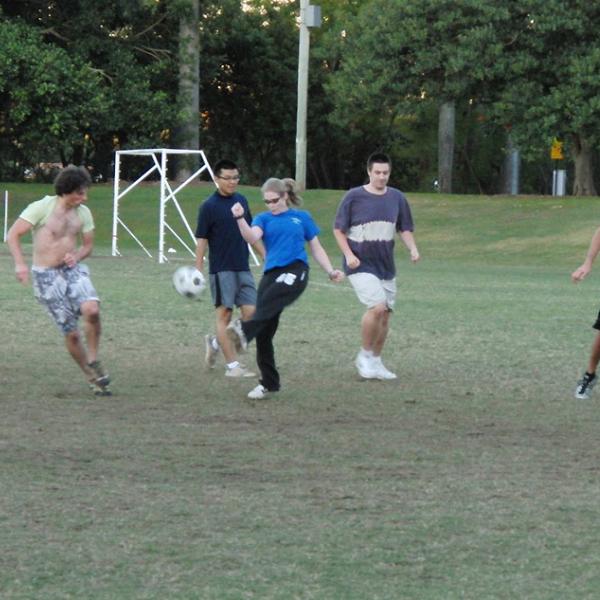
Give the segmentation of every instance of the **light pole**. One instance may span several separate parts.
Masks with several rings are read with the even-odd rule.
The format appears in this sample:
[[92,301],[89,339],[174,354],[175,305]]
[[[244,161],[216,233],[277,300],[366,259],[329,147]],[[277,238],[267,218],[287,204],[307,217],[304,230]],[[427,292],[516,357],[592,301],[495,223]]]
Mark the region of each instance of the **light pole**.
[[310,39],[309,27],[319,27],[321,22],[320,6],[309,6],[309,0],[300,0],[300,22],[299,45],[298,76],[297,108],[296,143],[296,168],[295,179],[299,190],[304,190],[306,186],[307,119],[308,74]]

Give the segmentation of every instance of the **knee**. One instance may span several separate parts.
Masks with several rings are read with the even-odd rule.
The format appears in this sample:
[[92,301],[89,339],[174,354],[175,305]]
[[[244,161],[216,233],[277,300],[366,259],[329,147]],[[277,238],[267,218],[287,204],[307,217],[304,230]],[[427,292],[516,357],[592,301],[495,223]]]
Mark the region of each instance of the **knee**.
[[84,318],[90,322],[98,322],[100,317],[99,303],[95,302],[87,302],[81,305],[81,313]]
[[380,303],[369,309],[372,315],[378,320],[387,320],[389,317],[389,311],[387,305],[383,303]]
[[222,308],[217,310],[216,315],[216,319],[218,324],[225,327],[231,322],[232,315],[233,311],[229,309]]
[[246,321],[250,320],[253,316],[255,312],[255,306],[251,305],[242,305],[240,308],[242,321]]
[[65,341],[69,346],[74,344],[78,344],[80,340],[80,335],[79,330],[75,329],[70,331],[65,334]]

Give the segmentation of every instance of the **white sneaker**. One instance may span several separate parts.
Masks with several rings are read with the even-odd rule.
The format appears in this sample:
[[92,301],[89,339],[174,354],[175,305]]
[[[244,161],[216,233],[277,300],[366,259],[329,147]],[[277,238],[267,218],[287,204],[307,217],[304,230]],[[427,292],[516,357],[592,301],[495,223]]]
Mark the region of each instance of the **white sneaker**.
[[239,364],[232,368],[227,368],[225,374],[227,377],[240,378],[245,378],[256,377],[256,374],[247,369],[244,365]]
[[263,399],[268,392],[268,391],[265,387],[260,384],[253,388],[247,395],[247,397],[251,399]]
[[375,370],[377,378],[383,380],[392,380],[397,379],[397,375],[386,368],[383,363],[381,357],[373,357],[371,364],[374,365]]
[[375,365],[373,365],[371,359],[364,356],[359,352],[355,360],[355,365],[358,371],[360,376],[364,379],[374,379],[378,378],[377,370],[375,369]]
[[205,337],[205,364],[208,369],[213,368],[215,365],[218,353],[218,350],[215,349],[213,343],[214,335],[207,334]]
[[226,333],[231,341],[235,344],[236,352],[246,352],[248,344],[242,328],[240,319],[235,319],[229,323],[226,329]]

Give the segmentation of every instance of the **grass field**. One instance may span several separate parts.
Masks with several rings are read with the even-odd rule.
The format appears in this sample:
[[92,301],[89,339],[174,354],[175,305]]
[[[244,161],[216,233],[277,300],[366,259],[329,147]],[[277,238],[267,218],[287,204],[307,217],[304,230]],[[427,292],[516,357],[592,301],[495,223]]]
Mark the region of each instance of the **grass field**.
[[[202,368],[202,336],[213,327],[211,302],[187,302],[174,292],[169,281],[175,266],[191,261],[180,246],[170,265],[146,258],[123,231],[120,258],[110,258],[111,188],[96,186],[89,201],[97,222],[96,255],[87,261],[102,299],[104,333],[101,355],[114,380],[112,398],[90,398],[82,378],[63,350],[60,336],[27,290],[13,281],[13,264],[5,245],[0,247],[2,318],[0,457],[0,599],[369,599],[596,598],[600,596],[599,521],[600,464],[598,399],[574,401],[573,388],[587,359],[598,303],[598,275],[575,287],[568,276],[581,262],[600,216],[600,199],[410,196],[422,261],[414,267],[398,244],[400,295],[384,359],[399,376],[399,382],[360,382],[353,367],[362,310],[346,282],[336,287],[315,267],[307,293],[283,315],[275,346],[284,389],[270,400],[250,401],[244,397],[253,382],[225,380],[221,366],[211,373]],[[154,252],[157,244],[157,187],[144,187],[123,208],[123,218]],[[341,192],[307,192],[305,204],[321,225],[324,245],[339,263],[330,228]],[[11,192],[10,221],[26,203],[48,192],[49,186],[5,186]],[[202,186],[189,190],[180,202],[193,227],[198,204],[211,188]],[[261,210],[256,189],[247,189],[254,211]]]

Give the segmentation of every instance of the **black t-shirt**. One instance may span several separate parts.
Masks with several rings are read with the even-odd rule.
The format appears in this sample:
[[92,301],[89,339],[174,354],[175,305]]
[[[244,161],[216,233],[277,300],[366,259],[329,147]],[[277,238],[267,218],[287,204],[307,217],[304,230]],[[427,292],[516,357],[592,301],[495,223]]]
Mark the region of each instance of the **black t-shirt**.
[[248,261],[249,257],[248,245],[240,234],[238,224],[231,212],[231,207],[238,201],[244,208],[246,221],[250,224],[252,219],[247,200],[243,195],[236,193],[231,196],[223,196],[216,190],[200,207],[195,237],[208,239],[209,259],[209,273],[216,273],[222,271],[249,271]]

